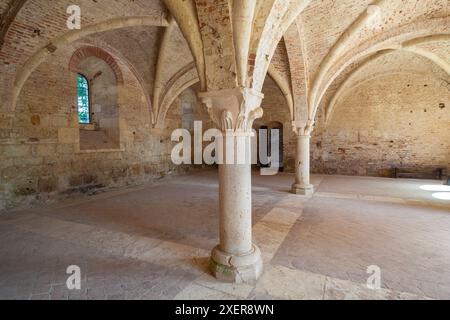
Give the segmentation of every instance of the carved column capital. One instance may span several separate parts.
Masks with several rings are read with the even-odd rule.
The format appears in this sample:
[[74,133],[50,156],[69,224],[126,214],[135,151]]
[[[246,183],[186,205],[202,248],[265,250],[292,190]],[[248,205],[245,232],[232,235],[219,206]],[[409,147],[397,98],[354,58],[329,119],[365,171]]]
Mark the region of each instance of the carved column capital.
[[261,93],[249,88],[234,88],[232,89],[228,89],[199,93],[200,100],[206,105],[211,118],[222,131],[247,132],[252,130],[253,122],[264,114],[260,106],[264,95]]
[[292,122],[292,126],[294,133],[298,136],[311,136],[311,134],[314,128],[315,122],[316,121],[309,119],[311,120],[303,121],[294,121]]

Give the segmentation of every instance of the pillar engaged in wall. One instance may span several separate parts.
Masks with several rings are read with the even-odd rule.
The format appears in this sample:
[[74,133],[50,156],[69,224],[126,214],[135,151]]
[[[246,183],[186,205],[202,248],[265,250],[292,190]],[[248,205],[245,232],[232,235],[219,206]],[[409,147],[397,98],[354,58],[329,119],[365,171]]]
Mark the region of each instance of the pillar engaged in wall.
[[295,178],[295,182],[292,187],[292,193],[300,195],[312,196],[314,192],[314,186],[310,182],[310,146],[311,134],[310,130],[305,130],[305,128],[299,127],[294,126],[294,130],[296,134],[297,138],[296,151]]
[[[260,107],[263,95],[248,89],[237,88],[232,89],[201,93],[200,97],[207,106],[212,119],[221,129],[226,138],[224,142],[223,159],[229,159],[225,163],[219,165],[220,236],[220,243],[212,252],[211,269],[216,278],[222,281],[239,283],[256,281],[263,271],[263,266],[260,249],[252,243],[252,205],[251,160],[250,153],[253,120],[262,116],[262,111]],[[243,162],[237,162],[237,157],[244,151],[248,153]],[[230,158],[235,159],[234,163],[230,164]]]

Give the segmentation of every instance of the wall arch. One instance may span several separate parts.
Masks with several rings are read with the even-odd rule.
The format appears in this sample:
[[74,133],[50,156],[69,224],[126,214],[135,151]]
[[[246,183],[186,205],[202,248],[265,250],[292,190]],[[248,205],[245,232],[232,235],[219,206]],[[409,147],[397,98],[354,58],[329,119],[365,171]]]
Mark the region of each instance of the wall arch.
[[450,76],[449,68],[450,64],[445,62],[443,63],[439,60],[433,59],[434,55],[432,53],[426,54],[425,50],[417,50],[413,47],[405,46],[405,48],[397,49],[391,49],[381,50],[372,54],[365,58],[361,64],[349,74],[339,86],[337,90],[333,95],[329,103],[325,109],[325,123],[328,123],[333,113],[335,107],[338,103],[341,98],[346,94],[349,88],[348,84],[349,85],[364,67],[370,63],[391,53],[400,51],[402,50],[416,55],[424,58],[428,60],[448,74]]
[[42,48],[34,53],[23,65],[16,74],[12,90],[10,108],[14,110],[19,96],[24,84],[36,68],[46,59],[60,47],[61,47],[74,42],[82,38],[96,33],[129,27],[140,26],[167,26],[168,24],[164,18],[156,19],[154,17],[142,16],[144,17],[134,16],[135,17],[116,18],[87,26],[79,30],[73,30],[55,38]]
[[350,50],[344,52],[333,60],[335,64],[333,68],[328,67],[319,78],[315,79],[314,84],[314,95],[310,96],[310,112],[314,119],[316,116],[317,110],[325,94],[335,79],[351,64],[377,53],[385,50],[410,49],[415,47],[416,43],[424,43],[440,41],[450,36],[448,26],[449,17],[444,17],[410,23],[402,26],[382,33],[372,38],[358,46]]
[[122,72],[121,72],[120,68],[115,60],[109,53],[102,49],[97,47],[91,46],[83,46],[75,51],[72,57],[69,62],[69,71],[80,73],[80,71],[78,67],[81,61],[89,57],[95,57],[105,61],[115,74],[116,80],[118,85],[123,85],[124,81]]

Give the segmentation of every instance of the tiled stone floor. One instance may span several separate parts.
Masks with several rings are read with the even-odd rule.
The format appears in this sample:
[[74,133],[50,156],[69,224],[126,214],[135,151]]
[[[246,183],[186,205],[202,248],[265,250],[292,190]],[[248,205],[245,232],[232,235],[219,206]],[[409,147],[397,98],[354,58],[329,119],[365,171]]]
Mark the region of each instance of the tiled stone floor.
[[[311,200],[287,193],[294,176],[285,173],[274,177],[254,176],[254,239],[262,250],[266,272],[256,284],[233,285],[216,282],[207,272],[210,251],[218,241],[218,186],[216,172],[207,171],[137,188],[111,192],[90,197],[69,200],[42,208],[7,213],[0,216],[0,299],[409,299],[450,298],[450,203],[432,198],[431,193],[420,189],[421,184],[439,184],[435,181],[405,180],[334,176],[313,176],[317,192]],[[81,291],[68,291],[66,268],[71,265],[79,265],[82,273]],[[368,276],[366,270],[369,265],[378,265],[382,271],[382,290],[369,290],[365,284]]]

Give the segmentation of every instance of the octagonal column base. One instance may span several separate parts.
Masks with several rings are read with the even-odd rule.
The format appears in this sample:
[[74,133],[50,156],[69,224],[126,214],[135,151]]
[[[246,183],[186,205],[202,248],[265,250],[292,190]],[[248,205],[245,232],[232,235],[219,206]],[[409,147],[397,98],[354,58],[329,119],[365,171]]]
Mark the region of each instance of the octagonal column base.
[[216,279],[222,282],[233,283],[249,283],[251,284],[256,282],[263,272],[263,263],[260,250],[257,246],[253,245],[253,250],[247,254],[241,255],[233,255],[222,251],[218,245],[214,250],[213,249],[210,265],[211,270]]
[[292,186],[291,193],[298,195],[311,196],[313,196],[314,192],[314,187],[312,184],[308,185],[299,185],[295,184]]

